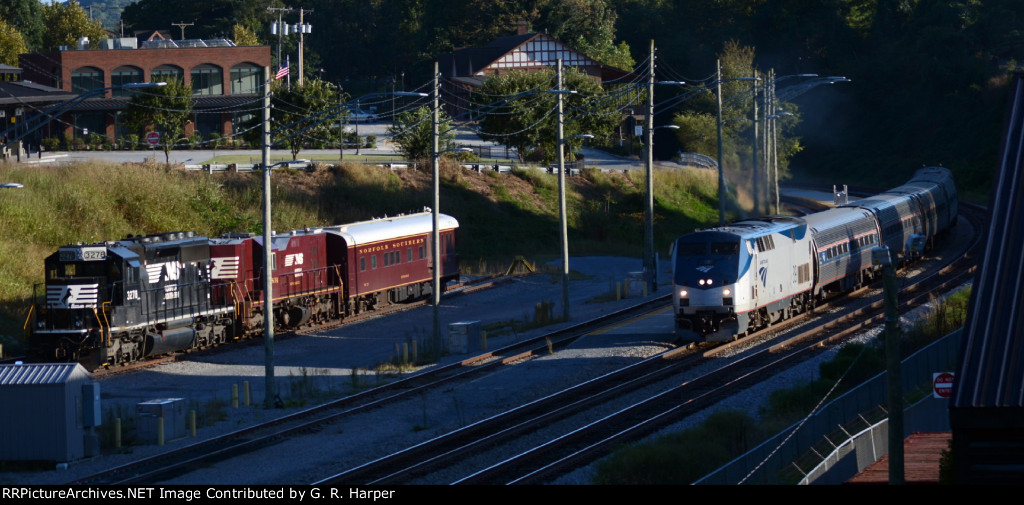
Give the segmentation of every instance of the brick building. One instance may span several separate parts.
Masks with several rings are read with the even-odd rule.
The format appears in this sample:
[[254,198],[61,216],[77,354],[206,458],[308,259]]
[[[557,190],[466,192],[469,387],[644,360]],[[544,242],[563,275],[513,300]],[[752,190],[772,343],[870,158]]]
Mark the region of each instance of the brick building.
[[270,66],[271,55],[270,46],[237,46],[227,40],[159,40],[145,41],[140,48],[135,38],[102,40],[99,49],[91,49],[88,40],[80,42],[78,48],[47,53],[23,54],[19,58],[23,79],[77,94],[95,92],[98,96],[83,101],[62,117],[59,124],[51,124],[37,135],[36,142],[40,138],[69,134],[79,137],[89,133],[98,133],[114,140],[132,132],[124,130],[118,118],[130,99],[130,89],[107,89],[130,83],[157,82],[175,78],[191,83],[193,90],[193,113],[186,132],[199,132],[207,139],[212,132],[229,136],[251,111],[261,94],[266,70]]

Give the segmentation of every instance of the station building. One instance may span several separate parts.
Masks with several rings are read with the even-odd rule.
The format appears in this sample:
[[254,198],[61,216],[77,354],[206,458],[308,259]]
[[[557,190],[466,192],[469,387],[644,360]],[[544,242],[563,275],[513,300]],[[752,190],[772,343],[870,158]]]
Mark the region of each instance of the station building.
[[157,82],[175,78],[193,85],[193,115],[186,129],[187,133],[199,132],[207,139],[211,133],[229,136],[257,105],[271,60],[270,46],[238,46],[226,39],[204,40],[180,40],[158,39],[142,41],[131,38],[105,39],[94,45],[86,39],[80,40],[77,47],[46,53],[23,54],[19,56],[23,80],[59,89],[77,95],[92,92],[97,95],[76,105],[57,122],[53,122],[40,132],[36,139],[69,134],[80,137],[94,132],[115,139],[132,132],[124,130],[119,116],[130,100],[131,90],[115,88],[128,83]]

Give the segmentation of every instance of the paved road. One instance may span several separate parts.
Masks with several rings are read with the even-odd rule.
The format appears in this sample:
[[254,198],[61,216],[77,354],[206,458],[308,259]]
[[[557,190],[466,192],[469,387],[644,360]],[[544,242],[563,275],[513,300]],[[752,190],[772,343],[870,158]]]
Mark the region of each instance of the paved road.
[[[165,158],[162,149],[143,151],[81,151],[44,153],[43,159],[55,162],[61,162],[87,160],[102,160],[119,163],[143,162],[149,160],[163,162]],[[261,151],[256,149],[240,150],[205,150],[172,150],[170,154],[170,162],[176,164],[205,164],[217,156],[226,154],[247,156],[257,163],[261,158]],[[606,170],[619,170],[642,169],[644,163],[640,160],[617,156],[601,151],[584,147],[582,150],[587,166],[597,166]],[[373,149],[359,149],[359,155],[399,156],[387,133],[388,123],[359,124],[359,136],[375,135],[378,139],[378,146]],[[458,129],[456,136],[456,143],[461,146],[499,146],[493,143],[481,140],[474,132],[468,129]],[[316,150],[308,149],[300,152],[299,157],[310,157],[316,155],[334,156],[339,154],[337,149]],[[290,151],[283,149],[276,149],[271,152],[273,158],[289,157]],[[654,164],[658,168],[681,168],[677,163],[658,161]],[[356,155],[356,149],[345,149],[345,155]],[[38,155],[33,155],[30,161],[39,162]]]

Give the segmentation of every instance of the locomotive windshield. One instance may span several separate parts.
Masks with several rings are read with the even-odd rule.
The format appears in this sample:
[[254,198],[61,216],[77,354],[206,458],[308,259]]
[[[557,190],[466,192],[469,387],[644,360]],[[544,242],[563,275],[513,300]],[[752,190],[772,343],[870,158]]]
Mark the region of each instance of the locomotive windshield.
[[706,232],[693,234],[678,238],[676,245],[675,283],[680,285],[699,286],[702,279],[712,278],[715,285],[735,282],[739,271],[741,246],[739,237],[727,234]]

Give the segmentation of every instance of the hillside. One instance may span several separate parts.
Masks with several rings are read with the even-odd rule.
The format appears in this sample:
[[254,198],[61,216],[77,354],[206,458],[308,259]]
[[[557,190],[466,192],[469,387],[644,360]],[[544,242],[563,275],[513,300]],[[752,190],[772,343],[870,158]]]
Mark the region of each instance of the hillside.
[[[120,239],[124,236],[190,229],[208,237],[230,232],[262,232],[262,177],[256,173],[205,174],[165,168],[161,165],[79,163],[52,167],[0,165],[0,180],[24,183],[24,189],[0,190],[0,219],[6,230],[0,240],[0,335],[6,353],[16,352],[34,286],[43,280],[43,260],[63,244]],[[502,270],[518,255],[541,262],[558,256],[557,177],[535,169],[504,174],[471,172],[454,164],[442,166],[441,211],[459,219],[458,248],[463,271]],[[273,229],[281,231],[317,225],[337,224],[418,211],[431,206],[433,196],[430,174],[412,170],[392,171],[372,166],[349,164],[323,167],[313,172],[282,171],[273,173]],[[605,173],[588,169],[582,176],[569,179],[568,192],[570,255],[640,255],[643,233],[643,173]],[[717,220],[716,182],[713,172],[688,171],[656,171],[655,247],[664,255],[672,238]]]

